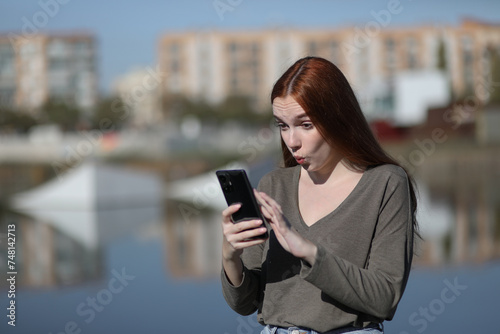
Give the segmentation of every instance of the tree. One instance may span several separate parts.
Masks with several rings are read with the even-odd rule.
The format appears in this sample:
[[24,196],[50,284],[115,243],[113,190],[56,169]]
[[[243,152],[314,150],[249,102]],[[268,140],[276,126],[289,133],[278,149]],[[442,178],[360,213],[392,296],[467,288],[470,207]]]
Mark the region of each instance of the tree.
[[49,98],[46,102],[40,109],[40,118],[41,123],[46,124],[56,124],[60,126],[62,131],[67,131],[74,130],[79,122],[81,113],[77,106],[56,98]]
[[437,52],[437,68],[442,71],[445,72],[447,71],[446,50],[445,44],[443,40],[444,39],[440,39]]
[[195,116],[201,120],[205,121],[209,120],[213,121],[215,119],[214,115],[213,117],[214,109],[207,101],[200,99],[196,100],[194,99],[190,99],[183,95],[179,94],[169,95],[164,97],[162,102],[163,104],[163,110],[165,118],[169,118],[177,120],[183,119],[185,116],[190,115]]
[[24,133],[28,132],[31,127],[37,124],[37,121],[30,115],[25,112],[20,110],[16,110],[8,108],[0,108],[0,132],[17,132]]
[[[447,75],[448,68],[446,56],[446,46],[444,40],[441,38],[439,41],[437,52],[437,62],[436,66],[438,70],[440,70],[443,74]],[[451,84],[449,84],[449,93],[452,100],[455,100],[453,88]]]
[[197,117],[200,121],[220,125],[229,120],[241,123],[247,125],[254,125],[263,124],[270,121],[271,112],[262,113],[256,112],[252,105],[251,97],[239,95],[231,95],[221,102],[217,104],[212,104],[202,99],[190,99],[181,95],[172,95],[163,99],[163,106],[165,114],[174,119],[180,120],[189,115]]
[[490,50],[491,71],[490,84],[490,98],[489,102],[491,103],[500,104],[500,54],[499,50],[492,48]]
[[252,101],[250,97],[239,95],[230,95],[219,105],[217,114],[221,119],[226,120],[231,120],[240,121],[246,124],[260,124],[271,121],[270,120],[271,113],[261,113],[256,111],[252,105]]
[[116,96],[111,96],[109,97],[101,98],[98,103],[95,109],[91,119],[91,124],[94,129],[107,130],[117,130],[122,128],[126,124],[129,119],[130,115],[130,111],[128,106],[122,101],[122,99]]

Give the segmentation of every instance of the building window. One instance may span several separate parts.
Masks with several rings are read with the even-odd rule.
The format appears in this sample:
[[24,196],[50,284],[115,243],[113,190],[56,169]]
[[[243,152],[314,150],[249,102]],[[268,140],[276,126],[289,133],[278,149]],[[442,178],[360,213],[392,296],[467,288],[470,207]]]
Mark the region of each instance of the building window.
[[93,72],[94,70],[94,63],[89,59],[77,59],[73,61],[74,65],[74,68],[78,71],[84,71]]
[[210,45],[209,45],[208,41],[204,40],[202,35],[199,45],[197,55],[197,68],[199,80],[199,92],[202,98],[207,98],[210,91],[210,87],[212,82],[211,67],[210,65],[211,61]]
[[168,52],[170,60],[170,69],[171,73],[176,73],[180,72],[180,66],[181,68],[180,59],[181,49],[180,45],[176,42],[173,42],[173,43],[169,45]]
[[319,47],[317,42],[315,41],[311,41],[309,42],[308,43],[308,54],[312,56],[316,56],[318,55]]
[[9,76],[15,75],[15,55],[13,49],[9,46],[11,45],[2,45],[4,46],[0,46],[0,76],[8,75]]
[[339,64],[340,62],[339,45],[337,41],[330,41],[329,44],[329,55],[330,61],[331,61],[335,64]]
[[251,70],[256,70],[259,68],[260,50],[259,44],[255,42],[251,44],[251,54],[250,67],[253,69]]
[[20,55],[23,60],[28,60],[32,58],[39,50],[35,42],[29,42],[21,44],[20,49]]
[[180,92],[182,87],[180,77],[177,75],[171,75],[167,77],[168,82],[168,86],[170,91],[175,93],[179,93]]
[[474,59],[473,54],[473,42],[471,36],[463,36],[461,40],[462,52],[462,58],[463,72],[464,84],[465,92],[472,92],[474,84],[473,82],[474,78],[473,79],[474,72],[473,64]]
[[283,37],[279,36],[282,37],[278,40],[277,44],[278,52],[278,61],[282,61],[283,59],[287,59],[290,55],[290,49],[289,42]]
[[392,73],[396,66],[396,46],[395,42],[392,38],[388,38],[384,41],[385,55],[385,66],[389,73],[390,74]]
[[241,52],[241,45],[233,41],[227,44],[227,49],[229,53],[229,88],[232,93],[236,93],[240,90],[241,82],[239,79],[239,77],[241,70],[241,60],[239,59],[239,55]]
[[48,68],[50,72],[55,71],[59,71],[68,69],[69,65],[68,67],[69,60],[65,58],[61,58],[57,57],[58,58],[49,58],[48,67]]
[[90,43],[86,41],[79,41],[75,43],[74,44],[74,49],[75,53],[87,53],[91,48]]
[[0,91],[0,106],[7,107],[13,107],[14,105],[14,99],[16,91],[16,90],[13,86],[13,88],[1,88]]
[[236,42],[230,42],[228,45],[228,49],[231,56],[236,56],[236,55],[238,51],[238,46]]
[[253,42],[252,44],[251,42],[251,52],[253,57],[258,57],[260,51],[260,47],[258,43],[257,42]]
[[50,56],[67,56],[68,54],[68,45],[62,40],[56,39],[52,41],[47,45],[47,54]]
[[177,42],[173,42],[173,43],[169,45],[169,54],[172,56],[179,56],[180,51],[180,47],[178,43]]
[[417,41],[414,37],[410,37],[406,39],[406,58],[407,68],[412,69],[416,69],[418,66],[418,46]]

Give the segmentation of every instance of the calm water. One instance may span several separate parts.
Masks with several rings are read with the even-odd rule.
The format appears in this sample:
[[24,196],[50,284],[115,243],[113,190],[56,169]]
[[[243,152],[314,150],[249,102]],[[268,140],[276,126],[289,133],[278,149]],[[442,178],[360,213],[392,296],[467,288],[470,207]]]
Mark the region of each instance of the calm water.
[[[203,188],[191,202],[167,201],[163,199],[164,186],[153,174],[112,172],[116,179],[110,178],[106,169],[102,172],[90,173],[98,185],[92,190],[100,200],[101,205],[62,210],[45,203],[43,208],[30,213],[10,212],[4,213],[0,223],[1,233],[7,233],[8,225],[16,225],[16,298],[9,298],[6,277],[7,246],[5,237],[1,239],[0,286],[0,333],[221,333],[259,333],[261,328],[255,321],[255,316],[245,317],[239,316],[227,307],[221,293],[218,275],[220,268],[220,233],[218,223],[219,213],[209,209],[215,199],[210,187]],[[495,321],[500,313],[500,261],[490,260],[477,263],[452,263],[436,266],[417,265],[411,274],[407,289],[394,320],[385,324],[386,333],[500,333],[500,325]],[[106,200],[115,190],[124,195],[131,187],[140,198],[121,198],[122,205]],[[12,299],[16,304],[16,327],[7,325],[8,304]],[[88,200],[82,187],[81,192],[65,194],[58,202],[66,197],[79,196],[81,202]],[[154,197],[154,193],[161,194],[160,199]],[[56,189],[55,194],[65,191]]]

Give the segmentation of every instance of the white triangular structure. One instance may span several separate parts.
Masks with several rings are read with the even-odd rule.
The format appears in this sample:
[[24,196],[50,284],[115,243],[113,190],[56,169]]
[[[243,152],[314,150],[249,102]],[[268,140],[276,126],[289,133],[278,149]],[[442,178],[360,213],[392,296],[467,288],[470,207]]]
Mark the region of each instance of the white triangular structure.
[[99,233],[101,229],[98,225],[103,222],[101,217],[108,217],[112,214],[120,216],[121,227],[130,226],[127,222],[127,218],[132,216],[128,214],[124,215],[122,212],[129,211],[133,208],[156,207],[161,203],[163,185],[157,176],[146,173],[128,170],[124,168],[105,166],[93,163],[83,164],[83,165],[36,188],[14,196],[11,201],[11,208],[27,213],[40,220],[51,225],[89,248],[95,248],[103,236]]
[[[173,182],[169,184],[166,196],[171,199],[183,202],[192,205],[195,209],[209,208],[218,211],[220,211],[227,207],[227,204],[222,193],[218,180],[215,173],[216,169],[203,174]],[[220,169],[248,169],[246,165],[238,162],[236,162],[217,168]]]

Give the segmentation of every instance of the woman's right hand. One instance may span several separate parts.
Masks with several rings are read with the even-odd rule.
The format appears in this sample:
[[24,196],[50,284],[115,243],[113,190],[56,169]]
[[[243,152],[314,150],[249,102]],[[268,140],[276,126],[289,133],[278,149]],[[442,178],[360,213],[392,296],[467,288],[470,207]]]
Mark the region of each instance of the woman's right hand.
[[244,248],[250,247],[265,242],[265,239],[257,239],[251,240],[249,239],[263,234],[268,230],[264,227],[258,227],[262,225],[262,220],[257,219],[253,220],[242,221],[237,223],[232,223],[231,215],[239,210],[242,204],[233,204],[222,212],[222,226],[224,238],[223,239],[223,259],[226,261],[238,261],[242,253]]

